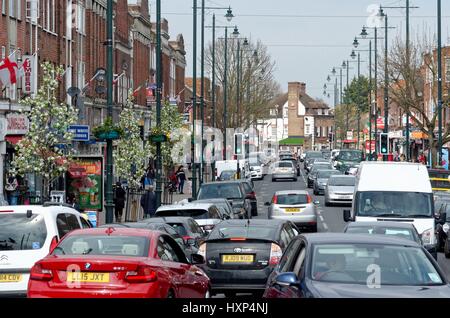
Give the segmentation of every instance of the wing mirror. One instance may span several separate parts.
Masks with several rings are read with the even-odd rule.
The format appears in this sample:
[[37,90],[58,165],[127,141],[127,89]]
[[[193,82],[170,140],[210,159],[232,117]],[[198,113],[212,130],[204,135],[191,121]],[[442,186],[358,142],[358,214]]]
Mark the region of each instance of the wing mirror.
[[437,220],[439,224],[444,225],[446,222],[447,217],[447,213],[446,212],[442,212],[444,213],[441,213],[438,220]]
[[298,286],[300,283],[296,274],[292,272],[285,272],[287,273],[282,273],[278,275],[275,279],[275,284],[280,286],[283,287]]
[[349,210],[344,210],[343,213],[344,221],[347,222],[353,222],[354,220],[354,218],[352,218],[351,213],[351,211]]
[[191,254],[191,264],[196,265],[200,265],[205,263],[205,260],[203,256],[198,254]]

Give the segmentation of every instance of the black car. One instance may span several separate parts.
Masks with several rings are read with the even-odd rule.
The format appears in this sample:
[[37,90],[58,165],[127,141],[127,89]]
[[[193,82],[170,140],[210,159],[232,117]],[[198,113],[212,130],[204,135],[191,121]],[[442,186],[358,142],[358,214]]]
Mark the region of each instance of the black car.
[[257,205],[257,199],[253,184],[251,182],[243,180],[241,180],[242,183],[247,196],[250,200],[251,204],[251,217],[258,216]]
[[246,194],[247,192],[244,187],[244,183],[239,180],[235,181],[213,182],[207,183],[203,183],[200,187],[198,192],[197,199],[201,200],[219,198],[224,198],[229,201],[233,208],[234,214],[241,218],[251,218],[251,202],[254,198],[251,196]]
[[268,280],[264,297],[269,298],[395,298],[401,297],[424,298],[450,298],[450,286],[444,274],[432,256],[420,245],[410,240],[379,235],[321,233],[301,235],[293,240],[285,251],[278,267],[273,271]]
[[264,290],[267,279],[273,269],[278,263],[284,249],[288,246],[289,242],[297,236],[299,232],[292,222],[281,220],[226,220],[217,225],[200,247],[198,253],[204,256],[206,261],[202,268],[211,280],[212,294],[223,293],[228,297],[232,296],[236,293],[250,293],[261,295]]
[[292,156],[280,156],[280,161],[291,161],[293,164],[297,171],[297,176],[300,176],[300,165],[299,161]]
[[307,180],[307,184],[308,188],[312,188],[315,180],[317,170],[326,170],[333,169],[332,164],[330,163],[322,162],[318,162],[314,164],[313,165],[309,174],[308,175]]
[[442,202],[439,205],[439,209],[434,211],[439,215],[443,214],[441,213],[446,213],[446,220],[445,224],[438,223],[436,227],[438,243],[438,250],[444,252],[446,258],[450,258],[450,237],[449,233],[450,223],[450,202]]
[[309,151],[305,153],[304,164],[304,168],[307,169],[307,167],[310,163],[311,160],[317,158],[321,158],[323,159],[322,153],[319,151]]

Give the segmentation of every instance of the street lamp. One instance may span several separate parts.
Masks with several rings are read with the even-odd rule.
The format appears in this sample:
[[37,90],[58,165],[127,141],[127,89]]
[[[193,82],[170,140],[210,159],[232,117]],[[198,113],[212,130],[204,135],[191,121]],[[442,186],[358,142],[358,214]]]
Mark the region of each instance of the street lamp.
[[236,25],[232,34],[233,37],[236,38],[241,34],[239,32],[237,27]]
[[356,49],[359,45],[359,42],[357,38],[355,37],[354,42],[353,40],[353,45]]
[[[388,59],[388,17],[381,6],[380,7],[378,17],[383,18],[384,18],[385,24],[385,62],[384,60],[385,67],[384,100],[384,127],[383,131],[384,133],[388,133],[388,117],[389,95],[389,88]],[[387,155],[383,155],[383,161],[387,161],[388,158]]]
[[232,20],[234,16],[232,12],[231,7],[229,7],[225,16],[228,22],[232,22],[230,21]]

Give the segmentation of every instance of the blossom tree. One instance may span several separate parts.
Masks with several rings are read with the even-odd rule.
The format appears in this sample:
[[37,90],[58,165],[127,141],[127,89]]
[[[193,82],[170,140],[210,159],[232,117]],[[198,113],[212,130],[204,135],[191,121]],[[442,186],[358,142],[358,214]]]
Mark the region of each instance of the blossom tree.
[[121,112],[119,120],[119,126],[125,132],[124,137],[118,140],[117,146],[113,153],[116,175],[127,180],[130,188],[139,188],[141,178],[145,172],[145,160],[149,151],[143,147],[143,143],[140,134],[139,119],[143,112],[136,111],[134,107],[132,90],[130,90],[125,108]]
[[43,199],[46,200],[49,196],[49,189],[51,182],[65,173],[69,167],[74,150],[71,145],[73,134],[68,131],[68,126],[77,123],[77,111],[74,107],[63,102],[59,103],[57,99],[57,95],[59,84],[58,78],[64,73],[62,67],[56,67],[48,62],[46,62],[41,65],[43,72],[42,82],[37,94],[33,97],[28,97],[20,102],[24,105],[29,105],[31,109],[27,114],[30,121],[30,127],[28,132],[24,137],[16,146],[17,154],[12,163],[13,174],[25,175],[27,173],[34,173],[42,177],[43,183]]

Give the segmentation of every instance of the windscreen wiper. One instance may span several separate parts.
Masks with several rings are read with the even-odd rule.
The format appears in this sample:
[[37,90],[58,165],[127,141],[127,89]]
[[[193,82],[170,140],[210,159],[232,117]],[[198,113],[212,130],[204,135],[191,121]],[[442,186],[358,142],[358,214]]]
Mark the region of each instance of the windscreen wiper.
[[382,214],[375,215],[372,217],[405,217],[405,215],[399,214],[389,213],[386,213]]
[[414,218],[432,218],[432,216],[423,214],[414,214],[412,215],[405,215],[405,217]]

